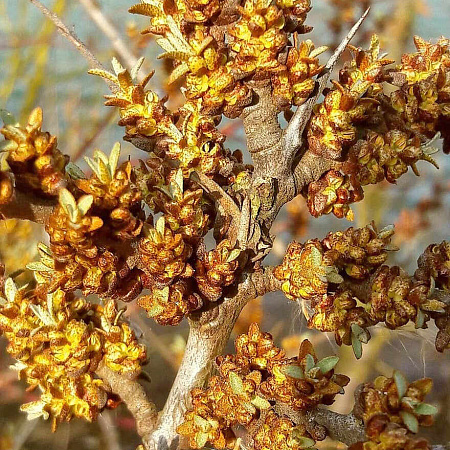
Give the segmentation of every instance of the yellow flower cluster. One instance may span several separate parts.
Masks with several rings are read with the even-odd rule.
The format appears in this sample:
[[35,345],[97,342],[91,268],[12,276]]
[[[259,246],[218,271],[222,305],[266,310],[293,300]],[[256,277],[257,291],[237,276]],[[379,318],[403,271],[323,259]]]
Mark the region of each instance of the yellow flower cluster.
[[142,32],[157,35],[156,41],[165,51],[160,57],[174,60],[174,68],[169,79],[169,84],[186,76],[186,96],[188,100],[201,99],[201,112],[208,115],[224,115],[231,118],[238,117],[244,108],[251,103],[254,94],[247,82],[251,80],[267,80],[272,83],[274,99],[280,110],[301,104],[313,90],[314,84],[312,78],[321,71],[317,56],[324,51],[323,47],[316,50],[310,40],[291,48],[289,38],[294,33],[305,33],[311,29],[303,25],[310,8],[310,0],[246,0],[240,5],[226,7],[219,0],[177,0],[169,11],[160,0],[148,0],[130,8],[130,12],[150,17],[150,26]]
[[289,48],[286,64],[282,69],[277,71],[272,77],[273,95],[276,104],[282,109],[288,108],[292,105],[298,106],[305,102],[314,90],[315,84],[314,77],[323,71],[323,66],[319,65],[318,56],[326,50],[326,47],[320,47],[316,49],[311,40],[301,41],[298,48],[294,47]]
[[218,124],[217,119],[203,113],[204,100],[200,99],[186,102],[178,111],[172,113],[163,106],[164,101],[159,99],[153,91],[144,89],[152,74],[148,76],[141,82],[135,81],[143,60],[130,72],[123,68],[117,60],[113,60],[114,74],[102,70],[94,69],[89,72],[114,82],[117,86],[117,92],[107,97],[106,105],[119,107],[121,119],[118,124],[126,127],[126,140],[136,140],[137,144],[140,137],[154,137],[154,150],[158,156],[165,157],[178,162],[187,177],[192,170],[196,170],[211,176],[230,169],[236,161],[223,146],[224,136],[220,134],[216,127]]
[[153,91],[144,89],[153,74],[153,72],[146,76],[141,82],[137,82],[136,78],[144,59],[141,58],[130,74],[115,58],[112,61],[114,73],[98,69],[93,69],[88,72],[99,76],[114,83],[117,87],[117,91],[112,95],[106,96],[106,105],[118,107],[120,112],[120,117],[119,126],[126,126],[126,132],[128,137],[138,136],[140,135],[148,137],[156,135],[166,134],[170,136],[177,131],[172,122],[170,115],[166,115],[166,110],[163,103]]
[[327,292],[328,282],[339,283],[343,281],[332,261],[324,255],[323,248],[318,240],[307,241],[304,245],[296,242],[290,244],[283,259],[283,263],[276,267],[274,274],[281,281],[283,281],[282,290],[290,300],[294,300],[298,298],[302,298],[309,299],[314,296],[318,295],[322,295]]
[[335,82],[335,88],[326,94],[324,102],[316,106],[308,131],[308,139],[309,149],[315,154],[332,159],[338,159],[342,157],[344,150],[354,143],[357,137],[357,124],[365,120],[376,111],[376,106],[372,97],[383,90],[380,84],[384,76],[384,66],[389,65],[393,62],[384,58],[380,53],[380,48],[378,37],[374,36],[368,51],[363,51],[359,49],[353,49],[354,55],[351,65],[340,73],[340,83]]
[[[362,349],[361,343],[366,343],[370,337],[367,328],[381,322],[394,329],[404,325],[411,320],[417,328],[423,328],[431,317],[437,321],[441,330],[436,342],[437,347],[441,352],[447,347],[450,340],[448,332],[448,317],[442,315],[446,305],[438,300],[434,288],[448,290],[448,282],[449,276],[448,265],[449,258],[448,243],[444,242],[438,246],[432,246],[419,258],[419,267],[415,277],[411,278],[397,266],[391,267],[383,265],[387,258],[387,252],[396,248],[389,245],[393,230],[390,226],[378,232],[372,225],[359,229],[350,228],[344,232],[329,233],[323,241],[314,240],[301,244],[294,242],[290,244],[282,264],[276,267],[274,274],[282,282],[282,289],[288,298],[308,300],[308,325],[321,331],[334,332],[337,344],[352,345],[356,356],[360,358]],[[365,288],[356,293],[346,287],[345,280],[364,281]],[[430,279],[438,279],[442,281],[432,283]]]
[[[17,124],[10,116],[0,132],[5,137],[6,141],[1,150],[7,154],[5,161],[14,174],[16,185],[20,188],[25,190],[30,189],[43,196],[54,196],[58,194],[58,190],[62,187],[64,179],[64,170],[69,158],[62,154],[57,147],[57,140],[55,136],[41,130],[43,119],[42,108],[37,108],[32,111],[25,127]],[[5,196],[4,190],[7,188],[3,180],[1,197]]]
[[442,38],[435,44],[426,41],[418,36],[415,36],[414,41],[417,52],[403,55],[401,64],[393,75],[393,82],[402,87],[397,91],[393,93],[391,101],[396,111],[414,132],[426,136],[430,139],[434,137],[437,131],[441,131],[445,139],[444,149],[448,150],[448,125],[450,121],[450,39]]
[[308,299],[325,294],[329,288],[329,284],[340,284],[344,280],[342,275],[346,275],[356,279],[364,279],[378,267],[382,265],[388,256],[386,250],[393,232],[393,228],[386,228],[378,233],[371,225],[360,229],[349,228],[344,232],[329,233],[321,242],[316,239],[308,241],[304,244],[294,242],[290,244],[281,265],[277,266],[274,273],[279,280],[283,281],[282,290],[292,300],[299,298]]
[[[123,259],[107,249],[107,245],[100,245],[99,238],[106,239],[109,230],[106,226],[104,221],[111,226],[113,235],[118,232],[114,228],[115,222],[108,213],[103,219],[91,212],[95,208],[93,195],[82,195],[77,201],[68,189],[61,189],[59,197],[59,204],[50,215],[46,230],[50,238],[50,247],[40,243],[38,247],[41,261],[29,264],[28,268],[34,271],[39,291],[52,292],[59,288],[67,292],[82,289],[85,295],[94,293],[104,297],[119,297],[124,301],[133,299],[142,289],[137,270],[131,271]],[[134,220],[131,229],[135,230]],[[125,222],[117,221],[120,226]],[[123,227],[121,237],[125,234]]]
[[303,411],[320,404],[331,404],[336,396],[349,381],[346,376],[334,374],[334,368],[338,361],[338,357],[328,357],[318,361],[310,341],[303,341],[297,358],[286,358],[284,351],[276,347],[270,334],[261,332],[256,324],[251,324],[248,333],[238,337],[236,341],[236,354],[217,357],[219,375],[211,378],[207,389],[195,389],[191,392],[192,407],[185,415],[185,421],[177,429],[178,433],[189,438],[189,443],[192,448],[201,448],[209,441],[216,449],[233,448],[236,439],[232,428],[240,425],[247,429],[254,440],[256,450],[297,450],[311,448],[315,443],[304,426],[295,424],[286,416],[276,411],[286,408]]
[[141,240],[139,250],[140,266],[144,273],[141,278],[144,287],[151,289],[150,295],[144,296],[138,300],[138,304],[145,309],[150,317],[154,317],[158,323],[175,325],[179,323],[185,315],[201,307],[205,301],[217,301],[223,295],[223,289],[234,282],[238,265],[237,259],[241,251],[232,247],[228,240],[221,241],[214,250],[207,252],[201,252],[202,246],[198,247],[197,254],[193,256],[193,248],[180,230],[173,232],[163,216],[156,222],[155,227],[150,228],[147,237]]
[[[438,167],[430,155],[434,150],[429,147],[429,141],[440,131],[444,138],[444,150],[447,151],[450,95],[450,53],[448,40],[442,39],[436,44],[429,43],[418,37],[414,37],[418,53],[403,55],[402,64],[395,69],[387,71],[383,68],[393,62],[380,56],[378,37],[374,36],[369,51],[353,48],[353,60],[340,72],[339,83],[326,96],[323,104],[317,106],[308,129],[308,144],[312,153],[325,157],[342,161],[336,167],[308,186],[304,193],[307,198],[310,213],[315,216],[332,212],[338,217],[353,218],[349,205],[363,198],[362,186],[379,183],[385,179],[393,183],[411,167],[418,176],[417,161],[424,160]],[[388,96],[383,93],[383,82],[388,82],[401,87]],[[371,123],[366,122],[370,115]]]
[[105,406],[108,398],[108,392],[102,381],[95,376],[95,371],[100,361],[104,362],[109,369],[122,373],[138,374],[146,357],[144,346],[138,344],[134,334],[128,325],[121,321],[115,303],[111,301],[103,306],[90,304],[85,300],[57,290],[51,294],[41,295],[36,291],[28,291],[24,288],[18,289],[10,277],[4,283],[4,298],[0,296],[0,330],[9,341],[7,350],[17,361],[13,367],[18,371],[19,378],[25,380],[34,391],[37,387],[40,391],[40,398],[22,406],[22,410],[28,414],[29,419],[40,417],[47,419],[51,417],[53,430],[61,422],[77,417],[92,421]]
[[[120,154],[120,144],[116,143],[112,149],[109,157],[99,150],[95,150],[93,159],[86,157],[87,162],[93,172],[92,176],[88,179],[79,171],[68,172],[75,177],[75,185],[85,194],[93,196],[93,207],[101,211],[102,218],[109,212],[109,216],[107,220],[113,235],[121,240],[133,239],[141,233],[145,216],[142,211],[141,204],[141,194],[131,181],[132,169],[132,164],[128,161],[118,166]],[[74,169],[73,163],[70,167]]]

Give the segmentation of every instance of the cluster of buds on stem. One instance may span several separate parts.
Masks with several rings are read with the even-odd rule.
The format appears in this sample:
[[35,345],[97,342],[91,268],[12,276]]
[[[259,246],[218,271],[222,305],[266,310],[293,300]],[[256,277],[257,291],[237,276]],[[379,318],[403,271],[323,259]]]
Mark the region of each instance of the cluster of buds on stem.
[[8,278],[3,284],[0,300],[0,331],[9,340],[7,350],[17,361],[13,368],[18,371],[19,379],[23,379],[30,385],[29,390],[40,389],[40,399],[23,405],[21,409],[28,414],[29,420],[40,417],[52,419],[52,429],[56,429],[57,424],[78,417],[91,421],[97,418],[99,412],[109,405],[108,400],[111,394],[105,384],[94,373],[101,360],[111,370],[132,375],[138,375],[146,358],[145,348],[140,345],[128,324],[120,320],[121,313],[117,309],[114,301],[109,301],[103,306],[91,304],[85,300],[59,290],[45,296],[36,291],[27,291],[25,287],[18,289],[12,279]]
[[[385,66],[394,62],[380,56],[378,37],[374,36],[369,51],[353,48],[353,60],[340,72],[339,83],[335,82],[335,88],[328,92],[322,105],[318,105],[308,128],[308,140],[310,152],[335,161],[334,168],[304,188],[310,212],[315,217],[332,212],[338,217],[353,218],[349,205],[363,198],[362,186],[379,183],[384,180],[393,183],[411,167],[415,174],[419,175],[416,165],[422,159],[438,167],[430,155],[435,151],[428,145],[439,131],[444,137],[444,151],[448,148],[449,95],[450,61],[448,40],[442,39],[435,45],[415,36],[415,42],[418,52],[403,55],[402,64],[394,69],[386,70]],[[399,87],[389,96],[382,91],[386,82]]]
[[[43,119],[42,109],[38,107],[31,112],[26,127],[19,125],[11,116],[4,115],[4,126],[0,131],[6,139],[3,143],[1,151],[6,153],[6,158],[2,159],[2,165],[7,165],[14,175],[17,187],[24,190],[31,190],[42,196],[56,196],[59,190],[64,184],[65,175],[64,171],[69,158],[61,153],[57,146],[57,140],[55,136],[41,130]],[[10,178],[3,173],[5,169],[1,166],[0,185],[0,203],[4,203],[12,196],[12,184]]]
[[395,372],[393,378],[387,378],[383,376],[376,378],[374,382],[363,385],[358,394],[355,414],[364,422],[366,434],[368,439],[366,442],[360,442],[351,446],[351,450],[379,450],[406,449],[429,450],[429,444],[425,439],[415,436],[419,430],[419,426],[431,426],[433,422],[433,417],[437,412],[437,408],[430,404],[424,403],[424,398],[430,391],[432,387],[432,379],[425,378],[409,383],[401,373]]
[[[60,190],[58,205],[50,215],[46,229],[50,239],[50,248],[41,243],[38,248],[42,261],[30,264],[29,268],[35,271],[35,275],[39,284],[38,289],[47,292],[52,292],[59,288],[67,292],[81,288],[86,296],[93,293],[106,297],[120,297],[125,300],[134,298],[141,291],[141,285],[137,271],[129,268],[125,260],[116,255],[114,251],[107,250],[114,237],[128,240],[140,234],[143,224],[131,211],[141,212],[137,194],[131,190],[123,177],[113,178],[121,173],[126,176],[126,172],[114,169],[111,181],[107,187],[99,178],[107,175],[101,171],[89,180],[77,179],[76,183],[86,190],[95,193],[86,195],[82,190],[73,189],[77,198],[67,189]],[[109,172],[114,168],[106,165],[106,158],[97,160],[103,163],[95,168],[103,168]],[[104,190],[109,192],[104,197],[100,195]],[[105,240],[105,245],[100,244],[100,239]]]
[[349,381],[348,377],[333,373],[339,358],[333,356],[327,357],[319,361],[310,342],[306,340],[301,344],[298,357],[288,359],[283,350],[275,346],[270,334],[261,332],[256,324],[251,324],[248,333],[237,337],[235,345],[237,354],[220,356],[216,359],[219,375],[211,378],[207,389],[195,389],[191,392],[192,407],[185,415],[185,420],[178,428],[178,433],[188,438],[191,448],[201,448],[208,442],[217,449],[232,448],[237,440],[232,429],[240,425],[244,427],[252,437],[255,450],[275,449],[290,450],[309,449],[314,445],[314,441],[303,424],[296,424],[287,416],[278,412],[284,407],[296,411],[306,411],[320,404],[332,404],[337,393],[343,393],[343,388]]
[[130,8],[131,13],[150,17],[150,26],[142,32],[157,35],[156,41],[165,51],[160,57],[174,60],[174,68],[169,78],[169,84],[185,76],[186,96],[189,101],[200,100],[202,112],[210,116],[223,114],[231,118],[238,117],[246,106],[250,105],[254,97],[251,82],[266,82],[272,84],[274,103],[282,110],[303,103],[315,87],[313,79],[322,69],[317,57],[326,49],[322,47],[315,50],[312,42],[308,40],[297,45],[297,35],[312,30],[303,24],[311,7],[310,0],[246,0],[227,6],[226,2],[214,0],[205,2],[179,1],[168,10],[159,0],[144,2]]
[[361,343],[366,343],[370,337],[367,328],[381,322],[393,329],[403,326],[411,320],[417,328],[425,328],[428,320],[433,317],[439,323],[440,331],[436,347],[441,351],[448,346],[446,305],[439,300],[438,291],[448,291],[448,264],[449,258],[448,243],[430,246],[419,260],[419,268],[414,278],[409,276],[400,268],[384,265],[388,256],[387,251],[395,249],[389,244],[394,228],[388,227],[378,232],[372,224],[360,229],[349,228],[344,232],[329,233],[322,241],[312,240],[302,244],[295,242],[291,243],[282,264],[276,267],[274,274],[282,283],[282,290],[291,300],[300,299],[304,302],[309,327],[326,332],[334,332],[337,344],[352,345],[355,355],[360,358],[362,350]]
[[114,94],[106,96],[106,105],[118,107],[121,118],[118,124],[126,127],[126,140],[134,141],[145,140],[147,150],[150,142],[157,155],[177,162],[187,173],[193,170],[197,170],[212,176],[220,172],[226,171],[235,162],[228,151],[222,145],[224,138],[216,128],[219,120],[202,112],[202,100],[187,101],[177,112],[173,113],[163,106],[166,99],[159,99],[156,93],[145,88],[153,73],[140,82],[136,80],[142,61],[130,72],[121,66],[117,60],[113,59],[114,74],[103,70],[93,69],[89,73],[100,76],[117,84],[117,90]]

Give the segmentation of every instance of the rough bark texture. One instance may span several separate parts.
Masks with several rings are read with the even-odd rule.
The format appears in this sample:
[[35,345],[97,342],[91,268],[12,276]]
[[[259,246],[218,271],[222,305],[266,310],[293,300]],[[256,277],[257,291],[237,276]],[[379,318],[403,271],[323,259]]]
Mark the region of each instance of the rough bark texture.
[[154,428],[158,415],[156,406],[150,401],[142,385],[134,378],[129,378],[111,370],[101,363],[97,369],[96,373],[111,389],[111,391],[119,395],[122,400],[126,405],[135,419],[136,423],[136,429],[140,436],[145,436]]
[[12,200],[8,203],[0,206],[0,218],[6,219],[13,218],[24,220],[28,220],[45,225],[57,201],[51,199],[49,200],[26,194],[16,189]]
[[190,330],[187,344],[182,362],[155,430],[142,438],[147,449],[158,450],[176,449],[178,445],[178,436],[175,429],[181,424],[185,412],[189,404],[189,393],[193,388],[203,386],[207,381],[214,366],[215,359],[223,350],[227,343],[234,325],[242,309],[248,301],[271,290],[279,289],[279,284],[273,276],[271,267],[264,272],[257,272],[245,275],[233,296],[224,299],[221,304],[216,307],[190,318]]

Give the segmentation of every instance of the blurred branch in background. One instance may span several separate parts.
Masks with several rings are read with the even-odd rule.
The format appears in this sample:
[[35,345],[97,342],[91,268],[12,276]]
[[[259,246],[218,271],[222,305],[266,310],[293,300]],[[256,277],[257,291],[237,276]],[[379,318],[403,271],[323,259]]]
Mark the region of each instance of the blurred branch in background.
[[[89,63],[91,68],[95,68],[104,70],[103,66],[93,54],[85,45],[84,43],[80,41],[73,31],[70,31],[67,27],[56,14],[51,11],[47,8],[38,0],[28,0],[33,4],[48,18],[52,21],[62,35],[71,42],[82,55]],[[113,83],[105,80],[113,91],[115,88]]]
[[79,2],[84,8],[101,31],[106,35],[121,61],[126,67],[130,69],[135,66],[138,60],[135,56],[125,44],[118,31],[114,26],[111,21],[107,18],[98,5],[94,0],[78,0]]

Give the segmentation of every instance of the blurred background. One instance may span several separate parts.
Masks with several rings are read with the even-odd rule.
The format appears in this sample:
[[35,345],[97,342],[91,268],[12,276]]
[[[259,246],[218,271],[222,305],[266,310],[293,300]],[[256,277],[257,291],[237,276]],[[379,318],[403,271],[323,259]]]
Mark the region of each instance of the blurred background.
[[[83,155],[91,156],[96,147],[108,153],[115,141],[121,141],[122,131],[116,124],[116,111],[103,106],[103,96],[108,91],[101,78],[88,75],[86,61],[58,33],[53,25],[27,0],[0,0],[0,108],[9,109],[19,120],[24,120],[36,105],[44,109],[44,129],[58,136],[59,147],[84,169]],[[352,392],[357,385],[380,374],[391,376],[394,368],[401,370],[410,380],[426,376],[434,378],[435,388],[429,399],[441,409],[435,425],[424,433],[433,444],[450,441],[450,357],[434,351],[435,329],[417,331],[407,327],[394,333],[382,327],[374,330],[370,344],[365,346],[363,358],[356,363],[350,348],[338,348],[331,336],[307,330],[297,305],[278,292],[250,302],[236,325],[234,336],[247,330],[249,323],[257,322],[293,355],[297,353],[300,341],[307,337],[317,346],[319,356],[335,353],[341,357],[337,369],[353,380],[331,409],[346,413],[351,409],[353,402]],[[441,152],[434,155],[440,167],[439,171],[424,162],[419,164],[420,178],[410,172],[399,179],[398,186],[384,184],[365,188],[365,200],[354,207],[355,219],[354,224],[328,215],[315,220],[309,216],[303,198],[298,198],[285,207],[274,226],[277,237],[268,263],[275,264],[281,260],[287,245],[292,239],[302,241],[314,237],[323,238],[327,232],[368,224],[372,219],[381,227],[391,223],[396,225],[395,243],[402,249],[390,257],[390,263],[401,265],[412,274],[418,257],[430,242],[439,242],[449,237],[450,209],[450,161]],[[450,34],[450,0],[312,0],[313,8],[306,23],[315,27],[307,37],[319,45],[335,48],[345,33],[368,6],[372,6],[371,14],[352,44],[366,46],[375,30],[380,36],[383,49],[397,62],[404,51],[414,51],[412,36],[418,34],[427,40]],[[134,430],[134,423],[124,407],[103,414],[96,425],[77,421],[60,426],[55,434],[50,433],[50,424],[42,421],[27,422],[25,416],[19,412],[19,405],[32,399],[9,366],[12,362],[6,354],[4,340],[0,339],[0,450],[25,449],[80,450],[106,448],[110,450],[133,450],[139,442]],[[166,87],[167,69],[155,56],[161,52],[151,37],[138,34],[146,23],[145,19],[128,14],[127,9],[133,4],[133,0],[43,0],[44,4],[57,13],[106,67],[114,54],[128,67],[142,55],[147,57],[143,70],[157,70],[150,84],[158,94],[171,93],[169,105],[176,107],[182,100],[178,91]],[[176,328],[158,326],[130,304],[128,311],[133,325],[148,347],[150,362],[146,369],[152,379],[146,386],[153,400],[162,407],[182,357],[188,330],[185,322]],[[0,225],[0,256],[10,274],[36,257],[35,243],[45,239],[42,228],[26,222],[2,221]],[[223,120],[220,127],[226,135],[229,148],[245,150],[245,139],[238,121]],[[127,143],[123,143],[122,155],[131,155],[132,160],[146,156]],[[326,440],[317,448],[330,449],[346,448]]]

